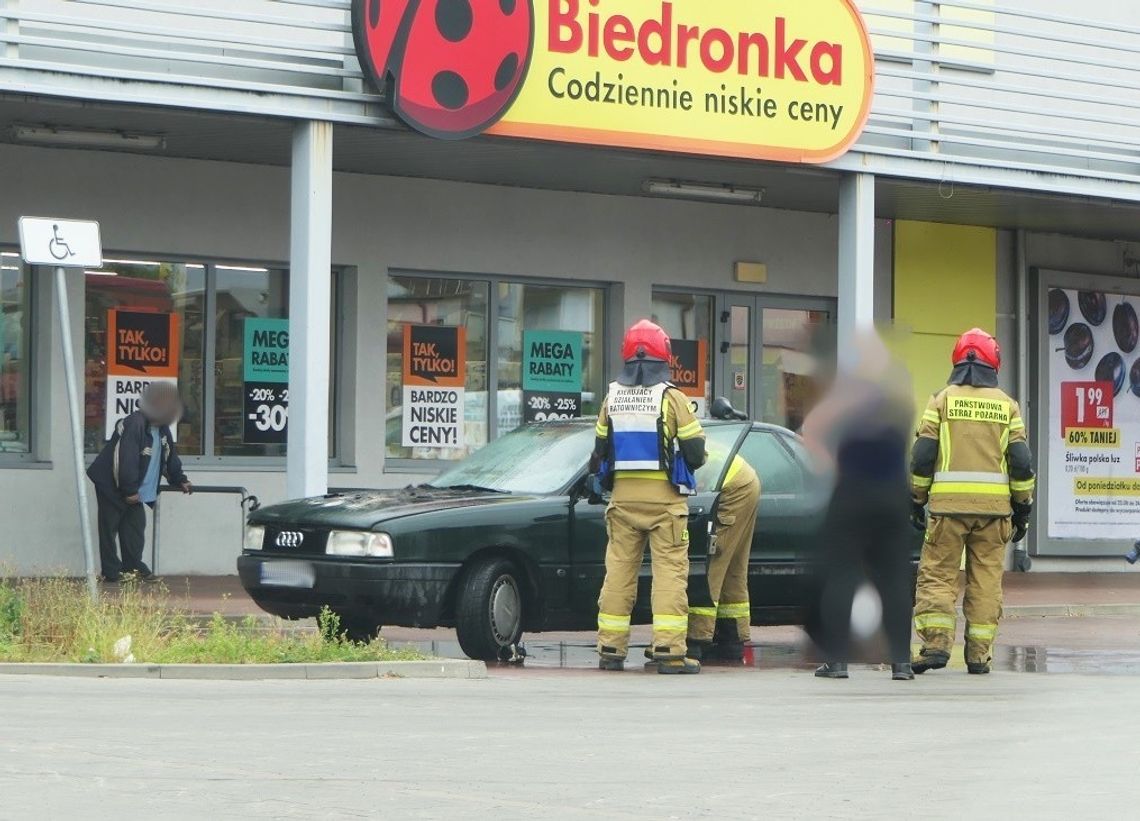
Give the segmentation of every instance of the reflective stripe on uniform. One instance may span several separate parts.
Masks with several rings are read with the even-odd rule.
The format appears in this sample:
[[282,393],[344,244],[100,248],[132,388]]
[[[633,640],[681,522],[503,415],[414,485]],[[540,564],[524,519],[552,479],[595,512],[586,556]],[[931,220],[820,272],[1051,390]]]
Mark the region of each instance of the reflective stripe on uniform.
[[917,614],[914,619],[916,629],[920,631],[931,629],[955,630],[956,621],[955,617],[947,614],[929,612],[927,613]]
[[925,477],[913,475],[911,477],[912,486],[916,488],[930,488],[933,483],[933,477]]
[[949,425],[944,422],[939,425],[939,452],[941,459],[941,469],[945,471],[949,470],[952,449],[951,442],[951,438],[949,434]]
[[600,421],[595,425],[595,433],[598,438],[607,438],[609,432],[607,426],[602,425]]
[[654,630],[667,631],[683,631],[687,630],[688,624],[688,615],[654,614],[653,621],[653,626]]
[[923,414],[923,420],[929,422],[936,424],[941,424],[941,418],[938,411],[928,409]]
[[717,616],[718,610],[716,606],[710,607],[704,607],[690,606],[689,611],[691,616],[697,616],[710,618],[714,618]]
[[1014,431],[1025,430],[1025,422],[1019,417],[1015,417],[1017,418],[1012,419],[1009,425],[1009,430]]
[[681,440],[686,440],[695,438],[703,434],[703,430],[698,420],[694,420],[693,422],[678,428],[676,436]]
[[718,606],[717,611],[718,618],[733,619],[750,618],[750,602],[739,602],[737,603],[725,603]]
[[608,630],[614,632],[629,632],[630,628],[631,620],[630,616],[620,616],[602,613],[598,614],[598,626],[599,630]]
[[1013,492],[1023,492],[1035,490],[1036,481],[1034,477],[1033,479],[1023,480],[1011,480],[1009,484],[1010,490]]
[[978,625],[967,625],[966,634],[966,638],[981,641],[992,641],[996,636],[998,625],[994,624],[980,624]]
[[1008,477],[1005,473],[977,471],[943,471],[935,474],[933,478],[934,482],[965,483],[982,483],[998,485],[1008,485]]
[[976,495],[985,496],[1008,497],[1010,493],[1010,484],[999,485],[984,483],[942,483],[936,482],[931,486],[930,496],[951,495]]

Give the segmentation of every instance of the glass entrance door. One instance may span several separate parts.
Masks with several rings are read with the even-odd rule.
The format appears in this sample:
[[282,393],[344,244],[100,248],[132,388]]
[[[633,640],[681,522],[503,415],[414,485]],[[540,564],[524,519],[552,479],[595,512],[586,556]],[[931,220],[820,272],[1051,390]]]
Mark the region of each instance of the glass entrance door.
[[833,321],[835,309],[834,300],[749,294],[654,291],[654,319],[673,337],[675,358],[683,360],[675,373],[686,374],[693,370],[688,361],[699,357],[707,373],[703,399],[726,396],[737,409],[747,412],[752,418],[798,430],[815,400],[811,376],[815,367],[812,351],[816,329]]

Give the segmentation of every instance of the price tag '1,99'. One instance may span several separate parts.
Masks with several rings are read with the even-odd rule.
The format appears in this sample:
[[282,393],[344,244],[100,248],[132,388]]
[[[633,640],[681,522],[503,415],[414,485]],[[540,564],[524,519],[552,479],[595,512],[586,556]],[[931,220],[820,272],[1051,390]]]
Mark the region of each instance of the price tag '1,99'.
[[1112,382],[1065,382],[1061,383],[1062,437],[1071,429],[1096,428],[1112,428],[1114,413],[1114,387]]

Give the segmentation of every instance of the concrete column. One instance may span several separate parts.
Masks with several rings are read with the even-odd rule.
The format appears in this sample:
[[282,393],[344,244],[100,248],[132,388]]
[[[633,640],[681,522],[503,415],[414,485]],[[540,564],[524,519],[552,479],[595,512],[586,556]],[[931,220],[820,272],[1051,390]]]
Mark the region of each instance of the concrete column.
[[333,129],[332,123],[309,121],[296,124],[293,140],[291,204],[290,297],[290,365],[289,378],[290,396],[287,468],[287,492],[290,498],[324,495],[328,486],[329,388],[331,281],[332,165]]
[[847,363],[854,350],[853,342],[858,331],[874,326],[875,176],[867,173],[852,173],[844,176],[840,181],[839,206],[838,315],[838,348],[840,365]]

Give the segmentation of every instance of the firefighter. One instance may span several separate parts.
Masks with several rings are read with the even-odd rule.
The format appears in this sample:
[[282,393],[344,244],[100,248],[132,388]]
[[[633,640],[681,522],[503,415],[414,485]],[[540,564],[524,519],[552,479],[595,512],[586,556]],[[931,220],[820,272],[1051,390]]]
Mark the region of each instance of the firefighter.
[[647,543],[651,552],[652,567],[653,657],[661,674],[700,673],[700,663],[686,657],[688,620],[687,582],[689,573],[688,496],[695,492],[694,471],[706,462],[705,435],[685,396],[669,383],[671,348],[667,332],[646,319],[631,326],[623,341],[622,354],[625,365],[619,377],[610,387],[597,421],[595,449],[590,464],[613,495],[606,513],[607,534],[606,575],[599,601],[598,630],[599,667],[604,670],[622,670],[628,649],[631,613],[636,600],[638,575]]
[[926,534],[919,571],[914,624],[923,644],[913,663],[915,673],[946,667],[954,640],[960,562],[964,546],[966,553],[966,585],[964,599],[966,660],[969,674],[990,673],[992,649],[1002,611],[1002,582],[1006,544],[1023,540],[1029,527],[1035,479],[1025,425],[1016,402],[999,388],[1000,348],[993,336],[975,328],[959,338],[952,355],[953,370],[947,387],[931,399],[924,413],[912,457],[913,523]]
[[727,471],[715,509],[715,531],[711,539],[707,572],[709,599],[699,605],[689,604],[688,657],[698,660],[716,658],[725,661],[742,661],[745,644],[750,641],[750,606],[748,586],[748,567],[761,490],[760,480],[755,470],[738,454],[733,459]]

